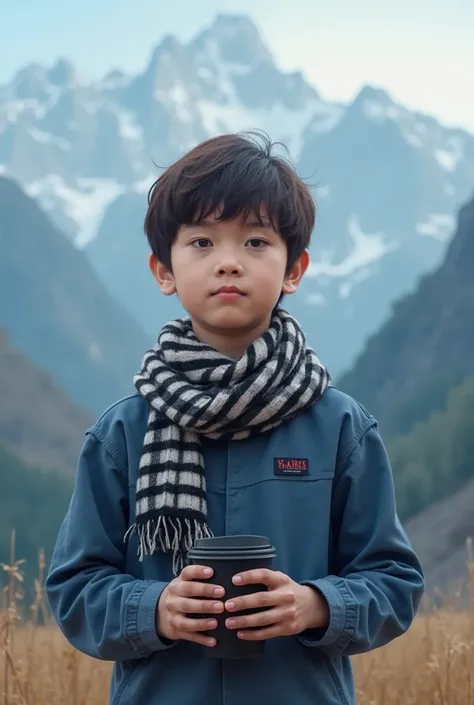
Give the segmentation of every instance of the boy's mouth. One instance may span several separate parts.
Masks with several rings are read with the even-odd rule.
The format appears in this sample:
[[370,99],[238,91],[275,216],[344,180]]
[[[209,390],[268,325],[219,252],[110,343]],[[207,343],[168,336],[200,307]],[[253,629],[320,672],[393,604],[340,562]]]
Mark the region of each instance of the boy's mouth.
[[210,295],[217,296],[222,299],[227,300],[234,300],[243,296],[248,295],[237,287],[233,286],[222,286]]

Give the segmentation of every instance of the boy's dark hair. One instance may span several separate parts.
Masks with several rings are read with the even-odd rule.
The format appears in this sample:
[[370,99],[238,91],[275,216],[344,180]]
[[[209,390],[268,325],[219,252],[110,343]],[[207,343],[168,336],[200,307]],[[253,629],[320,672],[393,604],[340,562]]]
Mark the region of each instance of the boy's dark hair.
[[253,133],[229,134],[208,139],[194,148],[167,169],[152,186],[148,195],[148,208],[145,220],[145,230],[152,252],[171,272],[171,248],[180,226],[197,224],[216,212],[219,220],[230,220],[238,216],[255,217],[263,225],[263,215],[269,220],[272,228],[281,234],[287,244],[288,252],[287,272],[291,269],[299,257],[309,245],[315,219],[315,206],[308,188],[285,158],[271,154],[275,145],[266,134]]

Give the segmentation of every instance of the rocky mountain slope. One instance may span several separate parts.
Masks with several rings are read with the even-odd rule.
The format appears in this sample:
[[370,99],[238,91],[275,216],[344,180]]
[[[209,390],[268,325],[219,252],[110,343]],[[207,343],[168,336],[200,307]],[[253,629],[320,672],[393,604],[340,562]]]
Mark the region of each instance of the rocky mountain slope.
[[[39,550],[43,549],[48,564],[61,522],[64,518],[73,489],[73,477],[56,472],[43,470],[37,466],[29,466],[5,448],[0,440],[0,474],[2,485],[0,496],[0,563],[10,564],[10,544],[12,531],[15,530],[15,558],[26,562],[21,567],[26,579],[21,587],[26,591],[26,604],[32,604],[35,592],[34,579],[38,577]],[[6,586],[8,574],[3,569],[0,573],[0,590]]]
[[397,302],[390,318],[377,334],[373,336],[351,371],[339,380],[339,386],[367,406],[378,419],[387,434],[392,435],[407,431],[418,421],[422,420],[445,404],[447,394],[452,387],[474,372],[474,277],[474,198],[460,210],[456,233],[447,251],[444,261],[436,271],[424,277],[415,291]]
[[429,595],[433,600],[440,596],[452,596],[459,592],[462,596],[465,603],[468,595],[468,581],[469,577],[468,562],[473,560],[472,543],[474,532],[473,508],[474,504],[474,477],[459,489],[456,493],[433,504],[406,524],[406,530],[423,566]]
[[48,373],[37,368],[27,357],[12,347],[4,331],[0,331],[0,444],[18,458],[28,465],[54,470],[70,476],[75,472],[77,458],[86,429],[93,423],[93,416],[74,404],[56,384]]
[[151,340],[101,285],[85,254],[77,249],[58,231],[30,197],[26,196],[18,185],[0,176],[0,326],[8,335],[13,346],[24,353],[39,367],[49,372],[56,382],[77,404],[97,414],[119,397],[133,390],[132,378]]

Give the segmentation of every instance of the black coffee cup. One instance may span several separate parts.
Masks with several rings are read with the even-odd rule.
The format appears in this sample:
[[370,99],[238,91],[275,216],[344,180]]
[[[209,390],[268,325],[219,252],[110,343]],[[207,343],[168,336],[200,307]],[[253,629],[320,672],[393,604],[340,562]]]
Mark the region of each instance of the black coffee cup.
[[[245,535],[241,536],[227,536],[198,539],[188,553],[188,563],[213,568],[214,574],[207,582],[224,587],[225,591],[224,602],[243,595],[266,591],[266,586],[257,584],[240,586],[233,585],[232,579],[236,574],[257,568],[272,568],[273,560],[276,556],[276,551],[267,538],[258,536]],[[205,633],[216,638],[217,644],[211,648],[205,647],[212,657],[225,658],[247,658],[261,654],[265,645],[265,641],[248,641],[237,638],[237,630],[228,629],[225,624],[226,618],[261,611],[261,609],[235,612],[226,612],[214,616],[218,623],[217,629]],[[201,619],[203,615],[192,615]]]

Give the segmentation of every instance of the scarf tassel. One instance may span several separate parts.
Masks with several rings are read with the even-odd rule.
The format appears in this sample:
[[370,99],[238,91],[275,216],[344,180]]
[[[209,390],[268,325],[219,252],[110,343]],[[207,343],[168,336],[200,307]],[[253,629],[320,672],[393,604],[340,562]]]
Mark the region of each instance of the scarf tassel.
[[193,546],[197,539],[213,537],[213,533],[205,522],[183,517],[174,517],[166,515],[160,515],[159,517],[150,519],[145,523],[135,523],[130,526],[124,537],[125,543],[135,532],[137,536],[139,561],[143,561],[144,555],[151,555],[158,552],[173,554],[173,575],[178,576],[186,564],[187,553]]

